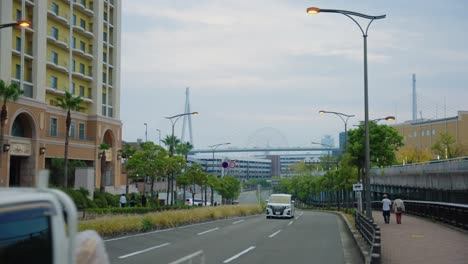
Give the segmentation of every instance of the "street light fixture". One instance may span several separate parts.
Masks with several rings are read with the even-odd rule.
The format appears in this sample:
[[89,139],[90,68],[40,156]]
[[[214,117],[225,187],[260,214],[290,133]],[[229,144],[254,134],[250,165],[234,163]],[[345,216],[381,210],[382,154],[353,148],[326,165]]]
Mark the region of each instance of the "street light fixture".
[[[359,28],[363,34],[364,50],[364,90],[365,112],[365,180],[366,178],[365,187],[366,209],[366,216],[372,219],[371,203],[370,190],[370,176],[369,172],[370,168],[370,158],[369,121],[368,98],[368,80],[367,57],[367,33],[370,26],[373,21],[377,19],[382,19],[386,17],[386,15],[375,16],[371,16],[351,11],[344,10],[326,9],[320,9],[316,7],[309,7],[306,12],[310,14],[327,13],[336,13],[344,15],[351,19]],[[360,24],[351,16],[355,16],[371,20],[364,31]]]
[[159,132],[159,146],[161,146],[161,130],[160,129],[156,129],[157,132]]
[[[170,120],[172,125],[172,134],[171,132],[172,137],[171,139],[172,141],[171,143],[170,141],[169,154],[171,158],[174,154],[174,150],[175,146],[174,145],[175,141],[174,134],[174,128],[176,123],[180,118],[181,117],[187,115],[197,115],[200,113],[196,112],[193,112],[189,113],[185,113],[176,115],[169,117],[165,117],[165,118]],[[173,184],[174,179],[173,174],[170,180],[170,189],[172,190],[167,190],[171,192],[171,205],[173,205],[173,194],[174,196],[173,189]]]
[[145,142],[147,142],[147,123],[144,123],[145,127]]
[[[350,115],[338,112],[330,111],[321,110],[320,109],[319,114],[327,114],[325,113],[333,114],[337,115],[343,122],[345,126],[345,132],[344,147],[344,151],[346,151],[347,147],[347,124],[350,117],[354,117],[356,115]],[[346,119],[343,118],[346,117]]]
[[225,142],[227,143],[221,143],[209,146],[212,150],[212,171],[214,174],[214,155],[216,148],[223,145],[228,145],[232,143],[229,142]]
[[14,22],[12,23],[0,24],[0,30],[1,28],[14,27],[20,27],[24,28],[32,26],[30,25],[32,24],[28,21],[24,20],[19,20],[21,21]]

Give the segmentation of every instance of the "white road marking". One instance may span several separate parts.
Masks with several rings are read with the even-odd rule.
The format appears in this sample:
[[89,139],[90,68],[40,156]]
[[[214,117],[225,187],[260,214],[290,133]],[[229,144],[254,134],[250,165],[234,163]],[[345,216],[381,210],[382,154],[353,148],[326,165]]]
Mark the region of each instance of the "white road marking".
[[202,232],[201,232],[196,235],[201,235],[214,231],[220,229],[218,228],[219,227],[215,228]]
[[293,222],[294,221],[290,221],[288,224],[289,227]]
[[179,259],[168,264],[179,264],[188,261],[194,261],[192,260],[196,257],[199,257],[201,262],[199,263],[204,263],[205,259],[204,253],[203,250],[200,250],[198,251],[186,256]]
[[254,249],[255,249],[255,246],[252,246],[243,251],[237,254],[230,258],[223,261],[223,263],[228,263],[238,258],[244,254],[245,254]]
[[154,249],[163,247],[171,244],[169,243],[165,243],[157,246],[152,247],[139,251],[134,252],[129,254],[118,257],[120,259],[126,258],[132,256],[146,252]]
[[176,229],[174,228],[168,228],[170,229],[158,230],[157,230],[149,232],[143,233],[132,235],[120,237],[104,240],[104,242],[108,242],[118,240],[134,237],[143,236],[143,235],[147,235],[155,233],[165,232],[168,231]]
[[283,230],[278,230],[278,231],[270,235],[269,238],[271,238],[275,236]]
[[240,220],[232,223],[233,224],[237,224],[242,222],[246,220]]

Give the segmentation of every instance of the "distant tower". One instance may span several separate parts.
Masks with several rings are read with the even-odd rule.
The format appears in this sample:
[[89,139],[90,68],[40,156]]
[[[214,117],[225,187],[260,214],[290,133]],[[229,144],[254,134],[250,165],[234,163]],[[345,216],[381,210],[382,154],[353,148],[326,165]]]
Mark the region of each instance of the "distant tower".
[[417,104],[416,87],[416,76],[414,73],[412,76],[412,97],[413,101],[412,106],[412,120],[417,120]]
[[[182,118],[184,118],[183,122],[183,126],[182,130],[181,139],[182,142],[187,142],[185,139],[185,133],[186,123],[188,122],[189,131],[190,141],[189,141],[193,146],[194,144],[192,130],[191,115],[186,115]],[[189,91],[189,87],[187,87],[186,90],[186,96],[185,109],[184,113],[191,113],[190,106]]]

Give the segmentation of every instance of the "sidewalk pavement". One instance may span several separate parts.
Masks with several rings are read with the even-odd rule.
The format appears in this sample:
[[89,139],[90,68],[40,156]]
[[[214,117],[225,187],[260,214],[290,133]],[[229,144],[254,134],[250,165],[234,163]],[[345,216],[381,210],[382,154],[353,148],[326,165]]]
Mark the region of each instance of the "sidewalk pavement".
[[382,259],[382,264],[416,264],[420,263],[429,264],[468,264],[468,233],[451,228],[450,227],[417,217],[404,214],[402,216],[402,224],[396,224],[396,219],[395,214],[391,214],[390,224],[385,224],[383,219],[382,212],[377,211],[373,211],[373,217],[375,221],[381,229]]

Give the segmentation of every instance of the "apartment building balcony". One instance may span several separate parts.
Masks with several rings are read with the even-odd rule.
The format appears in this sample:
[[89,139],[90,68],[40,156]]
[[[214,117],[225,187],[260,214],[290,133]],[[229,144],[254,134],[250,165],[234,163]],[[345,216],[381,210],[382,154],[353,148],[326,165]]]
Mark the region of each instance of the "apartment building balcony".
[[[31,81],[23,81],[23,88],[19,87],[24,91],[23,96],[26,97],[32,98],[33,96],[34,85],[33,84]],[[20,80],[15,78],[12,78],[11,82],[14,83],[18,84],[20,87]]]
[[62,64],[59,64],[52,61],[47,61],[46,63],[47,67],[61,72],[68,73],[68,62],[67,64],[64,60]]
[[93,81],[93,77],[91,76],[89,76],[80,72],[73,71],[72,74],[73,76],[81,79],[87,81],[91,82]]
[[47,42],[55,45],[65,49],[68,49],[69,45],[68,44],[68,39],[63,37],[57,37],[50,35],[48,35],[47,38]]
[[[33,60],[34,58],[32,54],[32,48],[25,48],[25,52],[24,53],[25,59]],[[13,55],[17,56],[21,56],[21,50],[19,49],[13,49],[12,52]]]
[[91,31],[89,31],[80,26],[76,25],[73,26],[73,31],[81,34],[89,38],[94,38],[94,33]]
[[53,20],[66,26],[69,26],[69,19],[68,15],[62,16],[61,16],[53,11],[52,10],[48,10],[47,12],[48,18],[52,19]]
[[75,8],[90,17],[93,17],[95,13],[94,12],[92,9],[92,6],[89,8],[86,6],[80,1],[73,0],[73,2],[74,8]]
[[75,54],[85,58],[91,61],[92,59],[93,61],[94,56],[90,53],[88,53],[80,49],[74,48],[72,50],[73,54]]

